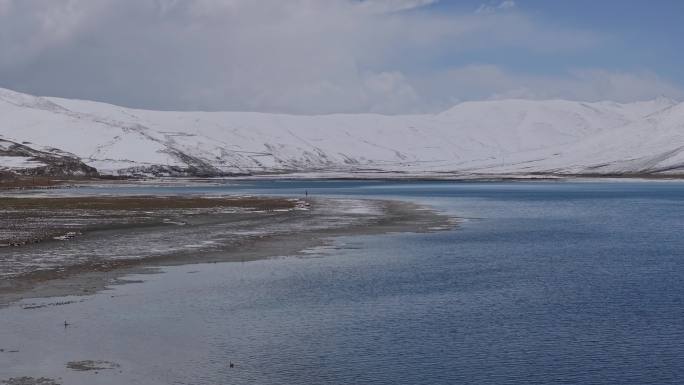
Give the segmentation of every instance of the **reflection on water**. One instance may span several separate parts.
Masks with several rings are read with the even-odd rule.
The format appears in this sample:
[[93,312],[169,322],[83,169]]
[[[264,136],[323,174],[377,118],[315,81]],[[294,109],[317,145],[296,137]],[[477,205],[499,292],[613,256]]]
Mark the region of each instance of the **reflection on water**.
[[[65,383],[86,383],[205,384],[574,384],[681,384],[684,380],[684,285],[684,216],[683,183],[473,183],[261,182],[224,190],[295,194],[306,187],[308,193],[396,197],[427,203],[468,219],[459,230],[432,234],[407,234],[339,239],[336,248],[321,249],[307,257],[169,268],[167,274],[144,277],[145,283],[120,286],[83,302],[26,310],[15,308],[1,310],[0,348],[21,350],[13,355],[0,352],[0,361],[13,368],[22,360],[41,361],[40,368],[13,369],[5,377],[26,374],[62,377]],[[67,362],[90,359],[116,362],[121,368],[98,373],[76,373],[65,368]],[[69,329],[61,326],[64,318],[73,322]]]

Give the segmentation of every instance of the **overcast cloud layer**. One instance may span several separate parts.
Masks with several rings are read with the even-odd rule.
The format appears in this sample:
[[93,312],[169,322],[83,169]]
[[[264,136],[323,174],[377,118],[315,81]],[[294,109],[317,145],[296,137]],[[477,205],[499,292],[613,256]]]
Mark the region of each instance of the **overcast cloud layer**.
[[462,100],[516,97],[630,101],[663,96],[682,99],[682,90],[649,70],[626,72],[597,67],[575,68],[553,73],[513,70],[500,63],[463,61],[471,52],[484,50],[512,52],[530,56],[581,55],[610,43],[610,37],[593,32],[552,27],[519,10],[514,1],[486,2],[468,12],[434,12],[433,0],[53,0],[0,0],[0,86],[37,94],[99,100],[138,108],[166,109],[239,110],[299,113],[362,112],[409,113],[442,110]]

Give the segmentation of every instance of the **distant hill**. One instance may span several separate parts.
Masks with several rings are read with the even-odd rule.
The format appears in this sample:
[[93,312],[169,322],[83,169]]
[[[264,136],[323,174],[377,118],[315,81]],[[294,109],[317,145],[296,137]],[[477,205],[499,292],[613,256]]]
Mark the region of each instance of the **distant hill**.
[[138,110],[96,102],[32,96],[0,88],[0,171],[29,174],[106,175],[213,176],[241,174],[296,173],[317,176],[385,175],[390,176],[467,176],[549,174],[614,175],[684,175],[684,104],[666,99],[635,103],[509,100],[465,102],[439,114],[391,116],[372,114],[340,114],[307,116],[244,112],[170,112]]

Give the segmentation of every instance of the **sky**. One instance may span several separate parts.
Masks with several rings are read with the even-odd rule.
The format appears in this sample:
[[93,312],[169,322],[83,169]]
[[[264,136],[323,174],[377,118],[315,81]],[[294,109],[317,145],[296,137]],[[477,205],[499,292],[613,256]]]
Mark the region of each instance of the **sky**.
[[136,108],[168,110],[230,110],[309,114],[367,112],[393,114],[437,112],[464,101],[514,98],[628,102],[663,97],[684,101],[684,52],[681,41],[684,36],[684,0],[584,0],[562,1],[538,0],[52,0],[0,0],[0,87],[38,95],[95,100]]

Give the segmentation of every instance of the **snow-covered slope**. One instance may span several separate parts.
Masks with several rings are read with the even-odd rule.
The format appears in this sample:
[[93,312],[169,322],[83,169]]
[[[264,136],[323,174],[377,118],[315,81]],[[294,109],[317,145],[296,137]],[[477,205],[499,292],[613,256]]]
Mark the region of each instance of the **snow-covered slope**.
[[440,114],[393,116],[370,114],[341,114],[309,116],[238,112],[170,112],[135,110],[102,103],[54,98],[42,98],[0,89],[0,139],[20,143],[39,151],[60,151],[80,157],[84,163],[106,174],[204,175],[247,174],[279,172],[354,173],[375,171],[419,175],[452,173],[463,174],[569,173],[576,174],[603,174],[684,173],[684,105],[666,99],[626,104],[608,102],[588,103],[558,100],[543,101],[511,100],[462,103]]

